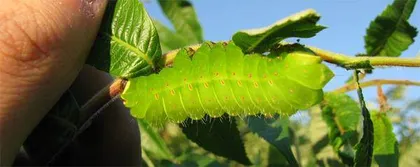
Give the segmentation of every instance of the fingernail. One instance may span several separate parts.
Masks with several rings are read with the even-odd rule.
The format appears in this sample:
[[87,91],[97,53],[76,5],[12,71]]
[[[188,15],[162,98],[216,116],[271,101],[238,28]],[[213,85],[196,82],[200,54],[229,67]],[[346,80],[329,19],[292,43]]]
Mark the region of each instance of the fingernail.
[[93,18],[95,18],[100,12],[104,7],[104,5],[106,5],[107,0],[81,0],[81,5],[80,9],[82,13],[88,17]]

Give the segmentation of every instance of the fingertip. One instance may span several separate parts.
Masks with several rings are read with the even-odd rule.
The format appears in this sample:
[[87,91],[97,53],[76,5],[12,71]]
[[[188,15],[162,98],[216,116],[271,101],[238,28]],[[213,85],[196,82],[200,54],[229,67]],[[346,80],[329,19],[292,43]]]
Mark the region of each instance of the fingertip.
[[[64,11],[70,15],[72,16],[76,15],[76,14],[81,16],[81,19],[86,19],[84,22],[88,24],[100,22],[101,19],[107,3],[109,1],[105,0],[59,0],[53,2],[57,4],[59,10]],[[46,3],[51,3],[51,0]]]
[[66,7],[74,11],[79,11],[86,16],[91,17],[97,17],[100,13],[101,10],[103,10],[107,2],[107,0],[60,0],[55,2]]

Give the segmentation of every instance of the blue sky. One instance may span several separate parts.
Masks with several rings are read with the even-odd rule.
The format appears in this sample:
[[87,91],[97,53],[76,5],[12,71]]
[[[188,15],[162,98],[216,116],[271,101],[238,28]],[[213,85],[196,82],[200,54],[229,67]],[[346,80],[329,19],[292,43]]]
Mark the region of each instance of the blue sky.
[[[371,0],[367,1],[361,0],[262,0],[191,0],[194,6],[203,29],[205,39],[213,41],[225,40],[229,40],[234,33],[239,30],[262,27],[272,24],[276,21],[295,13],[310,8],[314,9],[322,16],[319,23],[329,27],[311,39],[301,39],[300,43],[318,47],[340,53],[351,55],[364,51],[364,42],[363,37],[370,22],[372,20],[385,9],[387,5],[392,3],[392,0]],[[380,69],[375,70],[373,75],[368,76],[365,80],[374,79],[406,79],[420,81],[420,68],[416,69],[412,68],[392,67],[394,68]],[[342,85],[351,73],[350,72],[332,65],[330,66],[335,73],[335,78],[326,86],[325,90],[331,90]],[[170,25],[168,20],[164,16],[156,1],[151,1],[144,4],[151,17],[155,18],[161,21],[166,25]],[[403,53],[403,57],[412,57],[420,53],[420,37],[416,36],[416,41],[407,51]],[[417,5],[410,19],[410,23],[416,27],[420,28],[420,4]],[[420,87],[410,87],[407,96],[411,99],[415,99],[420,98]],[[374,101],[376,96],[376,88],[363,89],[367,100]],[[350,94],[354,95],[355,91]]]

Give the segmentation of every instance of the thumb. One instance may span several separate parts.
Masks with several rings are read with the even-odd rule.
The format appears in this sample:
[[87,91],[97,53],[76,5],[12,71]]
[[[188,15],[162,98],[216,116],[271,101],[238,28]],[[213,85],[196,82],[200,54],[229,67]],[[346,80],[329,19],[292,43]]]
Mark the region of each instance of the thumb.
[[64,91],[69,87],[82,67],[98,30],[106,4],[107,0],[2,0],[0,7],[0,165],[10,165],[20,146],[31,131],[56,102]]

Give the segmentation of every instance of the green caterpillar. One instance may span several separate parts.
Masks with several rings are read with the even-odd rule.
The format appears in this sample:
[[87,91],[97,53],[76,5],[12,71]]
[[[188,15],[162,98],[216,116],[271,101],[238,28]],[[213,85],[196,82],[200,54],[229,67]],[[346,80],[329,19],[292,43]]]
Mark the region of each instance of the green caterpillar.
[[186,49],[181,49],[175,58],[173,67],[164,69],[157,74],[130,79],[122,96],[127,107],[131,108],[131,112],[134,117],[142,118],[153,124],[160,125],[167,121],[172,121],[178,123],[183,121],[188,117],[196,120],[202,119],[206,113],[212,117],[218,117],[226,113],[232,116],[261,114],[268,115],[278,114],[287,115],[293,114],[300,109],[306,109],[320,102],[323,96],[322,88],[333,76],[332,71],[322,63],[319,57],[303,52],[295,52],[272,58],[257,54],[244,55],[239,47],[232,43],[225,44],[220,43],[216,44],[205,43],[195,52],[191,60]]

